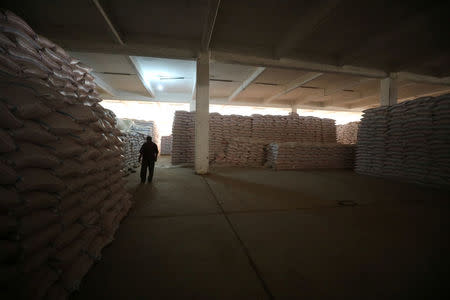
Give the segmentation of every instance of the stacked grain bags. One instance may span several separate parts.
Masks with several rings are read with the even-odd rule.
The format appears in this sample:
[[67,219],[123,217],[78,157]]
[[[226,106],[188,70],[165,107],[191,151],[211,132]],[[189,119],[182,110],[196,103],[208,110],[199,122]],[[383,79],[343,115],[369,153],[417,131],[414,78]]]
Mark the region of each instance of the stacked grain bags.
[[125,175],[134,172],[134,169],[139,166],[139,160],[140,150],[141,146],[145,143],[147,136],[143,134],[130,131],[122,133],[124,162],[123,169]]
[[160,148],[159,141],[160,140],[159,135],[158,129],[154,121],[145,121],[132,119],[122,118],[121,119],[117,119],[118,127],[121,131],[123,135],[123,139],[124,145],[123,147],[124,151],[124,168],[123,170],[126,175],[136,171],[134,169],[139,166],[139,160],[140,150],[141,146],[145,143],[148,136],[151,136],[153,141],[158,145],[158,148]]
[[359,173],[363,174],[382,175],[382,171],[385,158],[385,135],[388,130],[388,112],[386,107],[378,107],[380,108],[370,109],[365,111],[359,127],[355,169]]
[[223,162],[234,166],[238,166],[259,167],[264,165],[265,159],[265,149],[268,143],[267,141],[258,139],[238,137],[236,138],[231,138],[228,142],[226,150],[226,156]]
[[168,136],[162,136],[161,139],[161,155],[171,155],[172,149],[172,135]]
[[123,131],[130,132],[139,133],[143,135],[152,137],[153,142],[155,142],[160,148],[160,137],[158,128],[155,121],[151,121],[141,120],[122,118],[124,119],[119,119],[119,122],[123,124],[127,124],[129,126]]
[[357,137],[358,133],[359,125],[360,122],[352,122],[342,125],[336,125],[336,138],[338,143],[343,144],[356,144],[357,142]]
[[160,144],[160,137],[158,128],[155,121],[148,121],[132,119],[133,123],[132,128],[129,130],[140,133],[147,136],[151,136],[154,143],[156,143],[159,148]]
[[101,249],[112,240],[120,221],[127,213],[131,205],[130,196],[125,190],[121,172],[122,152],[114,114],[98,105],[99,99],[90,69],[69,56],[64,50],[45,38],[36,34],[24,21],[10,12],[0,13],[0,176],[0,285],[6,297],[30,299],[66,299],[69,293],[77,289],[81,280],[95,261],[101,258]]
[[336,129],[335,120],[331,119],[323,118],[325,119],[321,119],[321,141],[319,142],[326,143],[335,143],[337,142],[336,133]]
[[430,97],[422,98],[394,105],[371,109],[365,111],[360,126],[358,137],[356,172],[363,174],[400,179],[421,184],[439,187],[449,187],[450,177],[450,94],[446,94],[435,98]]
[[223,160],[225,148],[226,144],[224,136],[223,121],[223,116],[217,113],[210,113],[209,116],[209,155],[210,161],[214,161],[218,160],[219,161]]
[[[209,137],[209,156],[210,162],[227,163],[234,165],[246,165],[253,166],[260,161],[261,146],[270,144],[272,142],[283,142],[296,141],[310,143],[336,143],[336,132],[334,120],[311,117],[300,117],[294,113],[287,116],[254,115],[250,117],[235,115],[223,116],[213,112],[209,117],[210,132]],[[173,148],[172,163],[192,163],[194,159],[194,144],[195,132],[194,113],[176,111],[173,126]],[[244,147],[239,151],[233,151],[238,148],[240,142]],[[242,153],[243,157],[239,158],[236,153]],[[265,163],[261,161],[260,166]]]
[[333,143],[326,144],[318,143],[313,143],[311,144],[299,142],[285,142],[283,143],[271,143],[267,148],[267,156],[268,160],[267,164],[277,170],[288,169],[304,169],[327,168],[353,168],[354,158],[355,146],[351,145],[345,145]]
[[173,139],[172,144],[172,155],[171,159],[173,164],[193,163],[194,159],[195,151],[195,124],[194,113],[190,112],[182,111],[176,111],[175,114],[172,131],[172,135]]

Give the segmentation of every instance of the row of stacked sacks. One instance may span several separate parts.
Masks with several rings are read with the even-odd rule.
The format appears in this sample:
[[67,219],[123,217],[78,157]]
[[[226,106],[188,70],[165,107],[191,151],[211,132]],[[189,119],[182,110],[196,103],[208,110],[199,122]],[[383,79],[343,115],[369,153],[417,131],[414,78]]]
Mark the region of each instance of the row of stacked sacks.
[[357,143],[357,139],[359,127],[359,122],[352,122],[342,125],[336,125],[336,134],[337,142],[341,144],[355,144]]
[[168,136],[162,136],[161,139],[161,149],[160,154],[163,155],[170,155],[172,151],[172,135]]
[[376,176],[394,178],[426,185],[441,187],[450,187],[450,93],[437,97],[426,97],[389,106],[366,110],[361,121],[358,137],[356,168],[358,173]]
[[121,138],[123,142],[123,154],[124,158],[123,161],[123,171],[125,175],[127,175],[135,171],[133,170],[139,166],[139,161],[140,149],[142,145],[146,142],[146,135],[140,133],[132,132],[123,132]]
[[173,164],[193,163],[195,154],[195,113],[183,111],[176,111],[175,114],[172,131],[172,155],[171,159]]
[[[217,113],[211,113],[209,116],[209,160],[212,162],[225,163],[223,162],[233,163],[237,161],[234,152],[230,150],[235,146],[236,141],[231,142],[234,138],[251,139],[257,143],[248,142],[246,146],[249,152],[252,152],[250,145],[258,145],[255,149],[255,155],[259,153],[261,141],[265,141],[266,145],[272,142],[286,142],[293,141],[311,143],[336,143],[336,132],[335,121],[331,119],[323,119],[312,117],[301,117],[294,113],[287,116],[273,116],[269,115],[265,116],[259,115],[246,116],[230,115],[224,116]],[[192,163],[194,160],[195,146],[195,112],[176,111],[173,126],[173,136],[172,163],[176,164],[183,163]],[[247,160],[243,159],[239,164]],[[232,143],[231,147],[228,145]]]
[[251,137],[259,139],[269,140],[281,142],[294,141],[309,143],[332,143],[336,142],[336,132],[335,121],[331,119],[324,119],[313,117],[301,117],[295,113],[291,113],[287,116],[257,115],[252,115],[252,133]]
[[266,147],[269,142],[262,140],[258,139],[237,137],[238,138],[231,138],[228,142],[225,151],[226,154],[224,158],[216,161],[216,163],[221,163],[234,166],[259,167],[263,166],[265,162],[266,153]]
[[267,166],[271,167],[278,170],[289,169],[307,169],[328,168],[326,169],[337,168],[352,169],[354,165],[355,149],[355,145],[346,145],[334,143],[326,144],[321,144],[315,143],[311,144],[298,142],[286,142],[282,143],[271,143],[267,148]]
[[150,121],[131,119],[132,123],[130,130],[130,131],[142,134],[146,136],[148,136],[152,137],[153,142],[160,146],[160,137],[158,128],[155,122],[156,121]]
[[0,214],[0,298],[5,299],[66,299],[70,293],[78,288],[81,280],[93,264],[101,258],[101,250],[112,241],[116,229],[131,207],[131,196],[125,191],[122,176],[122,143],[118,136],[114,114],[100,106],[90,69],[80,64],[52,42],[38,35],[22,20],[10,12],[0,15]]

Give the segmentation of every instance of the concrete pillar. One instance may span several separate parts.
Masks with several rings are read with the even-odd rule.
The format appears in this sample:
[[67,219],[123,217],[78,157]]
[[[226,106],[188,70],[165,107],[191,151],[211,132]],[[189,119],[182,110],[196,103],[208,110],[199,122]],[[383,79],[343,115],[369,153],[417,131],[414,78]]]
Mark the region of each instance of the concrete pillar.
[[397,103],[397,79],[393,77],[389,77],[387,78],[381,79],[380,84],[380,105],[383,106],[389,106],[393,105]]
[[195,172],[198,174],[207,174],[209,169],[209,52],[201,52],[197,60],[196,85],[196,99],[195,103],[196,107],[195,120]]
[[291,106],[291,112],[293,113],[297,113],[298,107],[298,105],[294,103],[292,103]]
[[196,103],[195,99],[194,99],[190,101],[190,110],[188,111],[192,112],[196,111]]

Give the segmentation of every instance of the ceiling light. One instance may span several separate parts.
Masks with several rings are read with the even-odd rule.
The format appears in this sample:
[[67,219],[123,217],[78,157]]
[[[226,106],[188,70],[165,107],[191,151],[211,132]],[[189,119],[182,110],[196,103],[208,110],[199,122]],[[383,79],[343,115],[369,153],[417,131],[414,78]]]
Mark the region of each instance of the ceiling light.
[[158,84],[157,87],[158,90],[161,91],[163,90],[163,86],[160,84]]

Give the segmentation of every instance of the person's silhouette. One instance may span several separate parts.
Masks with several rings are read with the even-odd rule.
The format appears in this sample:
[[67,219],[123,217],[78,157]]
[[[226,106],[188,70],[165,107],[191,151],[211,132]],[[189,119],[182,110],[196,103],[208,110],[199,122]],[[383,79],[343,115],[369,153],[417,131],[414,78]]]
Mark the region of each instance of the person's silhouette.
[[151,182],[153,177],[154,171],[154,167],[155,163],[157,160],[158,153],[159,153],[157,145],[153,142],[152,143],[152,139],[149,135],[146,142],[142,145],[142,146],[140,150],[139,160],[141,163],[141,170],[140,175],[141,179],[141,183],[145,183],[145,182],[147,170],[148,167],[149,171],[148,182]]

